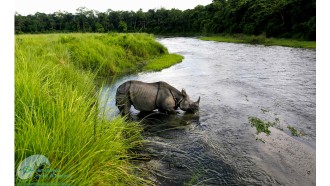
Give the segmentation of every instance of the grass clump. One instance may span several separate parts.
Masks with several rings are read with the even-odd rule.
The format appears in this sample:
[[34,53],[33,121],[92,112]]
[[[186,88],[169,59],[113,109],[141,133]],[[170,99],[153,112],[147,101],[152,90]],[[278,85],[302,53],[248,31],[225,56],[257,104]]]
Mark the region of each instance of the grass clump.
[[299,131],[295,128],[291,126],[287,126],[287,127],[290,131],[292,135],[298,137],[303,135],[304,133],[304,131],[297,132]]
[[251,127],[256,127],[257,131],[257,135],[258,134],[262,132],[266,133],[266,135],[270,135],[271,131],[270,132],[269,127],[273,126],[276,124],[268,121],[266,122],[256,117],[250,117],[248,118],[249,120],[250,125],[251,123]]
[[226,42],[235,43],[241,43],[260,44],[270,46],[274,45],[291,47],[300,48],[304,48],[315,49],[316,47],[316,42],[314,41],[305,41],[290,39],[272,38],[268,38],[264,35],[257,35],[259,36],[252,35],[250,36],[242,34],[235,34],[233,35],[217,35],[204,37],[200,37],[200,39],[210,41]]
[[183,56],[176,54],[168,54],[157,57],[148,61],[146,65],[143,68],[144,71],[159,71],[165,68],[167,68],[173,65],[182,61],[183,60]]
[[[149,44],[154,51],[146,53],[137,51],[134,47],[116,40],[125,39],[119,34],[113,37],[109,35],[77,34],[54,34],[50,35],[24,35],[16,36],[15,51],[15,170],[24,159],[32,155],[40,154],[46,156],[50,161],[50,169],[61,170],[56,177],[44,177],[37,180],[30,179],[22,180],[16,177],[16,184],[31,182],[51,184],[62,183],[76,185],[145,185],[151,183],[140,178],[138,168],[129,161],[137,156],[132,150],[140,146],[143,140],[141,135],[142,127],[136,123],[127,123],[124,118],[118,117],[109,121],[103,117],[98,106],[99,91],[94,83],[94,79],[98,74],[103,75],[120,72],[126,67],[134,69],[139,62],[130,60],[145,58],[168,52],[161,45]],[[144,39],[142,35],[132,36],[132,40]],[[145,43],[139,40],[141,46]]]

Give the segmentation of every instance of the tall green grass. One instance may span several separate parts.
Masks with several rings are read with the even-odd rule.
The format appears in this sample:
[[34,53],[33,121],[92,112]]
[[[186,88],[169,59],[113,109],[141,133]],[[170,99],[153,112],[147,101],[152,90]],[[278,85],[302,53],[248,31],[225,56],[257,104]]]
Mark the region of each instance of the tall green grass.
[[[139,65],[144,64],[141,60],[148,60],[168,53],[165,47],[156,42],[152,36],[144,34],[55,34],[51,35],[24,35],[16,36],[15,54],[15,170],[21,161],[31,155],[40,154],[49,158],[51,164],[50,169],[61,170],[55,178],[44,177],[37,182],[56,183],[66,183],[74,185],[138,185],[151,184],[142,178],[137,167],[132,164],[130,160],[136,156],[132,150],[140,146],[143,140],[140,133],[142,129],[138,124],[133,122],[127,123],[124,118],[118,117],[108,121],[100,113],[98,106],[99,91],[94,83],[95,76],[104,76],[133,70],[139,68]],[[16,177],[16,183],[24,182],[33,180],[21,180]]]
[[[130,34],[110,33],[108,34],[66,34],[22,35],[16,36],[16,43],[20,43],[25,45],[29,45],[33,48],[28,49],[37,53],[45,50],[49,52],[45,57],[59,62],[57,63],[65,64],[70,63],[81,69],[89,70],[95,73],[99,76],[103,76],[108,77],[120,73],[127,73],[140,70],[152,59],[167,55],[177,59],[176,57],[171,55],[165,47],[156,41],[153,35],[147,34]],[[35,49],[35,46],[43,46],[39,49]],[[162,62],[158,64],[162,67]],[[168,67],[168,64],[164,64],[164,66]],[[55,51],[57,55],[53,55]]]

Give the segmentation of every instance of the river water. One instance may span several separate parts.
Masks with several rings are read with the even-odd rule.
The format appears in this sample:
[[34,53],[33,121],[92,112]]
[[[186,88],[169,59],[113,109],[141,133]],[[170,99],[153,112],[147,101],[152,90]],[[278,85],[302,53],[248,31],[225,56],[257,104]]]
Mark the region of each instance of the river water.
[[[145,127],[144,136],[148,142],[143,153],[149,154],[150,160],[140,164],[141,168],[149,173],[157,185],[315,185],[316,179],[316,87],[316,50],[300,49],[286,47],[225,43],[199,40],[195,38],[178,38],[162,38],[157,40],[167,47],[170,53],[177,53],[184,56],[183,62],[158,72],[142,73],[123,77],[104,87],[102,94],[102,105],[110,110],[107,114],[111,117],[119,114],[114,102],[115,91],[120,84],[128,80],[138,80],[148,82],[165,81],[180,90],[184,88],[194,102],[201,96],[199,116],[188,115],[181,111],[177,115],[167,116],[157,113],[149,117],[139,116],[137,111],[132,107],[132,117],[139,121],[143,118],[142,123]],[[256,134],[256,128],[251,127],[248,117],[256,117],[266,121],[278,121],[276,126],[270,127],[271,132],[268,136],[264,133]],[[302,134],[298,137],[292,135],[287,126],[293,127]]]

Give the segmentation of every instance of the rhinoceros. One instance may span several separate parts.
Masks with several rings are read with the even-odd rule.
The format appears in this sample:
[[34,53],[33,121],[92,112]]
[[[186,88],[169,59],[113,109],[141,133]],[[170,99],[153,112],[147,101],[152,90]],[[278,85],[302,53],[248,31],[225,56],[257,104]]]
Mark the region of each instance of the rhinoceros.
[[160,112],[171,114],[176,113],[175,109],[176,110],[179,108],[184,111],[191,112],[197,114],[199,109],[200,96],[196,102],[191,101],[188,95],[183,88],[181,92],[172,86],[165,82],[159,81],[161,82],[147,83],[139,81],[130,80],[132,81],[127,81],[118,87],[116,93],[116,105],[122,114],[124,115],[129,113],[131,105],[133,105],[135,109],[144,112],[144,111],[148,112],[156,109]]

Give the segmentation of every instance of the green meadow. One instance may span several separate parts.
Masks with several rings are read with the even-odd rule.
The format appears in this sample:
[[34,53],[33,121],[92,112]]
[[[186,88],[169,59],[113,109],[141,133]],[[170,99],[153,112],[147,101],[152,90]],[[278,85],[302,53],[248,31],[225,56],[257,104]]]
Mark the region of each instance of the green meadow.
[[210,41],[226,42],[235,43],[240,43],[259,44],[269,46],[283,46],[299,48],[304,48],[315,49],[316,47],[316,42],[314,41],[307,41],[291,39],[281,38],[268,38],[264,35],[260,35],[256,36],[252,35],[251,36],[242,34],[234,34],[230,35],[220,35],[206,36],[200,37],[200,39]]
[[56,34],[34,35],[15,35],[15,171],[21,161],[31,155],[40,154],[50,159],[50,170],[59,170],[56,176],[51,178],[45,172],[42,178],[36,179],[21,180],[16,177],[16,183],[36,182],[41,183],[59,183],[77,185],[143,185],[152,183],[142,178],[144,174],[131,161],[139,155],[134,153],[134,149],[138,148],[144,143],[141,134],[142,128],[137,122],[127,122],[123,117],[117,117],[109,121],[102,114],[98,102],[100,91],[95,82],[96,78],[108,77],[113,75],[129,73],[142,70],[159,70],[181,61],[182,57],[175,54],[169,54],[166,48],[157,42],[152,35],[144,34],[122,34],[113,33],[109,34]]

